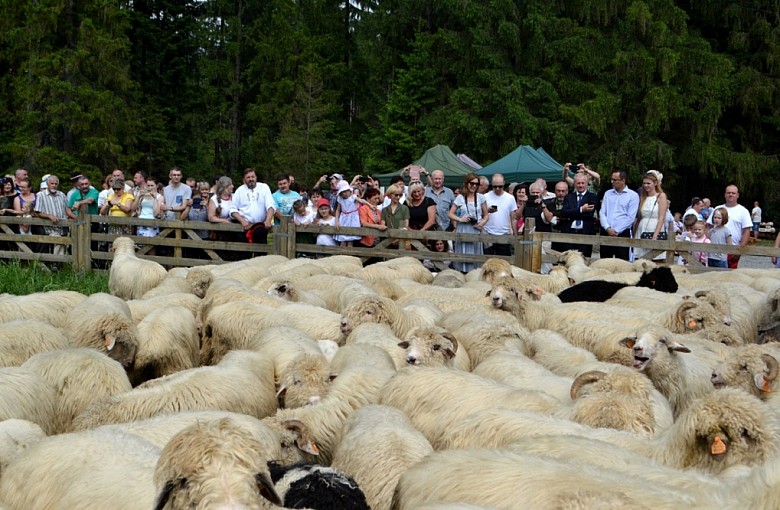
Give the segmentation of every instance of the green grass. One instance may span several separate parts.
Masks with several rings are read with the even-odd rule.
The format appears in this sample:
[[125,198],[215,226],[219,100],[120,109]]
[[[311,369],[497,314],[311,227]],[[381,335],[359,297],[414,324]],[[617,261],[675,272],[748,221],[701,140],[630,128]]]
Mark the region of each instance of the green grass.
[[56,290],[71,290],[80,292],[87,295],[99,292],[108,292],[108,273],[104,271],[95,271],[80,273],[76,273],[67,264],[58,270],[51,270],[46,266],[38,262],[0,261],[0,293],[6,293],[19,295]]

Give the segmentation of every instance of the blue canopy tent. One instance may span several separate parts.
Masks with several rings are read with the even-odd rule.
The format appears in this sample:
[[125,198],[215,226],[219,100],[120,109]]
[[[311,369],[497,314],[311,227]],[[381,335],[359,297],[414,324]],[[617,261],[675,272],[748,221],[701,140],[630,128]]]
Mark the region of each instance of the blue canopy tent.
[[522,145],[500,159],[486,166],[477,172],[478,175],[489,177],[497,173],[503,174],[505,182],[530,182],[540,177],[549,182],[555,182],[561,179],[562,173],[562,165],[556,161],[542,149],[537,150],[528,145]]

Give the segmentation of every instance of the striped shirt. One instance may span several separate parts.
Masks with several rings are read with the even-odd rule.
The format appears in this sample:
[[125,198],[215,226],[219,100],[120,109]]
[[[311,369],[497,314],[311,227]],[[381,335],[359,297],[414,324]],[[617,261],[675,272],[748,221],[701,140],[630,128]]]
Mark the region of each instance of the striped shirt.
[[[56,191],[52,194],[47,190],[37,193],[35,204],[35,213],[42,213],[53,216],[61,220],[67,220],[67,216],[66,212],[68,205],[66,195],[60,191]],[[65,227],[52,226],[50,227],[43,227],[45,234],[53,234],[65,235]]]

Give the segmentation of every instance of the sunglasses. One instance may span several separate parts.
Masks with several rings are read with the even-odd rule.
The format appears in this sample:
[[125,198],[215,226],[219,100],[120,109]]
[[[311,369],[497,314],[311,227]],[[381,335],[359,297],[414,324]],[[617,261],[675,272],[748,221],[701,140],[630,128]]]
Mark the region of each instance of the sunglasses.
[[492,188],[495,189],[503,189],[504,185],[493,185]]
[[477,181],[471,181],[473,182],[469,182],[468,185],[474,185],[476,186],[480,183]]
[[402,194],[401,193],[397,193],[392,195],[394,197],[402,197]]

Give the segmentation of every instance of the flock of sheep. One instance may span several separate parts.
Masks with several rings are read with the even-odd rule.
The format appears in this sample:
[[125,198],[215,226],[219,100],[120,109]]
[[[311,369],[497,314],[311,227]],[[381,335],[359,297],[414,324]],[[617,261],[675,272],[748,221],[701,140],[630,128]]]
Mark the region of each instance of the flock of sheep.
[[[674,269],[677,292],[660,292],[645,285],[655,264],[602,259],[589,265],[577,252],[567,252],[549,275],[530,274],[495,258],[467,276],[448,270],[434,276],[414,258],[400,258],[365,267],[354,257],[336,256],[314,260],[267,256],[222,265],[170,270],[136,256],[131,238],[116,238],[107,294],[84,295],[62,290],[0,299],[0,509],[242,509],[281,508],[402,510],[411,509],[780,509],[780,399],[777,395],[780,347],[773,336],[759,333],[780,319],[780,271],[751,269],[693,274]],[[597,280],[622,283],[606,302],[592,303],[572,285]],[[556,296],[567,288],[567,303]]]

